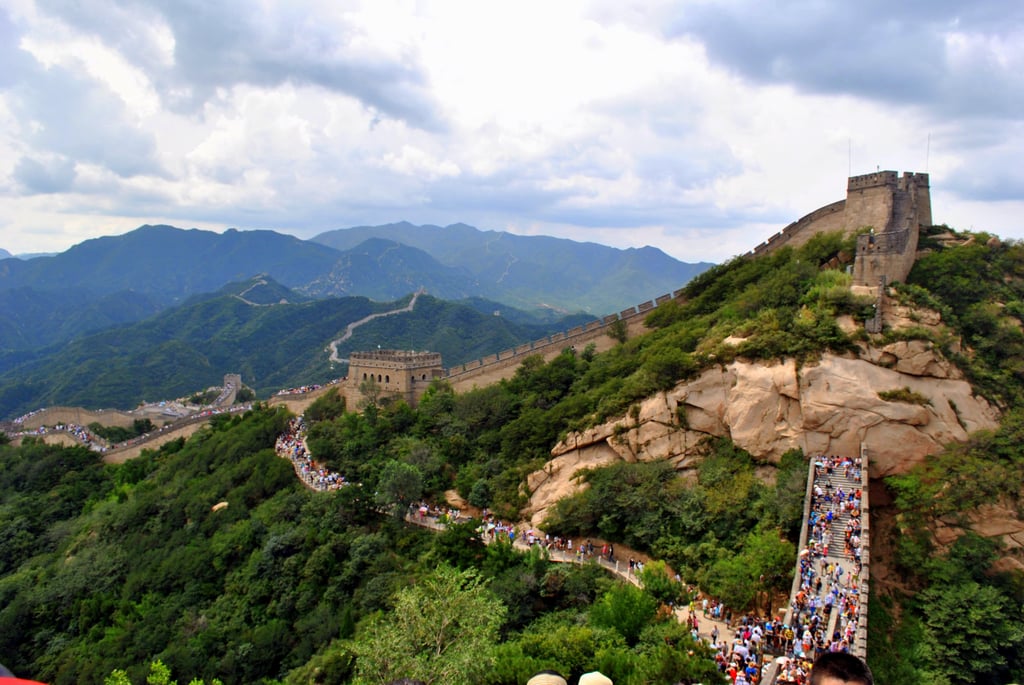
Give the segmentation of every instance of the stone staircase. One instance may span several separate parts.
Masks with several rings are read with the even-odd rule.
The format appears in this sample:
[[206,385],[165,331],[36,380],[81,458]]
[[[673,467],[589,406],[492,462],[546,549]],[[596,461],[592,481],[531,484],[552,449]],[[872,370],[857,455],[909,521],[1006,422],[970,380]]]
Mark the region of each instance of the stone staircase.
[[[821,566],[826,567],[830,565],[841,568],[843,573],[838,582],[846,586],[850,585],[852,576],[857,564],[856,555],[846,546],[846,533],[853,518],[850,511],[840,503],[849,502],[849,495],[856,492],[861,486],[860,474],[851,466],[847,477],[844,467],[838,466],[831,469],[819,467],[820,474],[815,476],[815,486],[830,494],[833,500],[831,506],[835,512],[830,528],[830,544]],[[837,601],[830,610],[825,610],[823,617],[824,622],[827,627],[825,635],[830,637],[834,635],[840,617],[839,604]],[[823,602],[834,584],[826,579],[823,583],[821,598]],[[859,509],[859,499],[854,498],[857,503]],[[838,497],[842,492],[842,500]]]

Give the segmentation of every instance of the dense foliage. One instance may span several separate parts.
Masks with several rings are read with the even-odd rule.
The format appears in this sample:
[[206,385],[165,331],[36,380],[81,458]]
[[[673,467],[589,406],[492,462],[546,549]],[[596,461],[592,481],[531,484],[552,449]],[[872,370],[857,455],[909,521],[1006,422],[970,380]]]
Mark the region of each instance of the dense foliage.
[[[238,373],[262,398],[279,389],[319,382],[341,376],[344,368],[331,362],[324,342],[341,337],[348,325],[369,315],[405,307],[410,298],[392,303],[376,303],[360,296],[257,307],[231,294],[194,300],[145,321],[81,337],[67,344],[20,355],[0,356],[0,417],[12,417],[43,406],[61,405],[130,408],[147,399],[185,397],[197,388],[220,384],[225,370]],[[337,347],[342,358],[353,350],[375,348],[382,339],[401,349],[429,349],[441,353],[445,364],[453,366],[581,324],[579,316],[548,323],[519,323],[467,306],[422,295],[413,311],[397,316],[380,318],[355,329],[352,336]]]
[[318,495],[302,489],[288,462],[276,457],[271,446],[288,421],[287,413],[259,406],[241,417],[219,416],[187,442],[180,440],[119,466],[104,465],[95,452],[28,441],[24,446],[0,445],[0,651],[11,670],[55,684],[170,682],[174,679],[230,683],[378,682],[397,673],[419,675],[429,682],[482,682],[511,685],[532,669],[555,667],[567,672],[600,664],[625,682],[646,683],[653,673],[697,679],[715,670],[702,651],[684,657],[664,645],[689,639],[684,628],[653,617],[654,597],[618,586],[595,566],[553,565],[537,554],[525,555],[505,543],[483,547],[472,523],[436,535],[408,526],[381,512],[372,493],[381,480]]
[[[890,683],[1006,683],[1024,675],[1024,581],[1019,574],[996,570],[995,560],[1004,553],[997,539],[983,538],[970,531],[972,520],[983,507],[1000,506],[1011,518],[1024,516],[1020,490],[1024,479],[1024,412],[1017,408],[1006,416],[999,431],[975,433],[967,444],[952,446],[906,475],[890,478],[885,482],[895,497],[895,528],[891,533],[895,565],[904,581],[901,591],[893,591],[871,606],[873,629],[870,635],[879,653],[876,666]],[[939,522],[961,529],[962,534],[946,547],[937,547],[932,529]],[[894,651],[880,646],[891,642],[900,648]]]
[[[967,374],[974,388],[1001,407],[1009,408],[998,431],[973,434],[966,444],[950,446],[909,473],[885,480],[893,504],[872,506],[873,553],[900,581],[874,582],[870,607],[869,655],[879,681],[913,684],[1007,683],[1024,677],[1024,633],[1021,629],[1024,601],[1024,578],[996,560],[1014,554],[1001,548],[997,538],[984,538],[970,531],[974,522],[992,517],[997,510],[1017,519],[1024,515],[1020,502],[1024,480],[1024,418],[1018,408],[1024,396],[1024,244],[937,226],[923,234],[920,246],[929,252],[918,259],[905,284],[895,284],[902,302],[941,314],[942,326],[923,325],[897,333],[886,331],[887,338],[918,338],[932,341]],[[902,389],[892,389],[893,398],[916,403],[922,399]],[[936,544],[938,529],[944,529],[944,545]],[[950,542],[949,531],[958,535]]]
[[959,234],[965,244],[935,250],[918,260],[908,278],[908,286],[901,289],[906,299],[941,312],[944,322],[955,330],[959,337],[936,340],[956,363],[969,374],[972,384],[994,400],[1008,406],[1018,404],[1024,399],[1024,290],[1024,244],[1011,241],[1000,241],[986,234]]
[[[549,362],[530,357],[509,380],[458,396],[442,383],[432,386],[417,408],[368,400],[357,414],[336,395],[325,395],[307,414],[310,444],[317,458],[355,484],[333,493],[307,493],[271,446],[289,417],[261,406],[241,417],[219,416],[195,436],[119,466],[104,466],[93,452],[29,442],[22,446],[0,445],[0,651],[11,669],[55,683],[99,682],[119,668],[130,682],[141,682],[157,660],[176,677],[241,682],[370,682],[399,673],[419,674],[429,647],[418,628],[451,620],[462,626],[477,658],[471,663],[452,641],[451,668],[476,682],[511,685],[546,667],[574,674],[598,668],[619,683],[715,682],[713,666],[679,623],[663,620],[658,603],[680,595],[657,564],[644,592],[615,584],[596,566],[556,565],[503,544],[482,545],[473,522],[433,534],[406,527],[396,515],[421,495],[439,500],[452,487],[476,505],[513,519],[524,502],[523,479],[547,460],[555,440],[610,417],[635,417],[638,401],[705,368],[738,357],[812,359],[824,350],[848,350],[855,342],[836,325],[836,315],[870,316],[872,304],[851,295],[845,272],[821,267],[851,248],[836,236],[822,235],[802,247],[716,267],[686,288],[684,299],[660,306],[648,317],[651,334],[622,340],[610,353],[568,349]],[[1022,578],[996,571],[994,543],[969,533],[940,549],[930,534],[937,522],[958,527],[985,504],[1019,507],[1024,415],[1010,411],[998,432],[980,434],[888,484],[894,504],[871,514],[898,522],[889,541],[900,586],[873,593],[869,655],[882,683],[1003,683],[1022,674]],[[737,607],[759,606],[789,582],[806,474],[803,454],[786,454],[771,480],[759,478],[757,462],[727,441],[708,441],[690,479],[682,479],[666,464],[622,464],[584,474],[590,488],[556,506],[548,523],[551,532],[603,538],[650,553]],[[900,293],[942,313],[947,330],[923,327],[898,334],[935,340],[960,362],[988,395],[1010,407],[1020,399],[1018,334],[1021,312],[1018,245],[978,240],[924,257]],[[892,398],[916,402],[914,395],[893,387]],[[451,601],[431,603],[431,586]],[[399,654],[402,660],[384,664],[381,654]]]

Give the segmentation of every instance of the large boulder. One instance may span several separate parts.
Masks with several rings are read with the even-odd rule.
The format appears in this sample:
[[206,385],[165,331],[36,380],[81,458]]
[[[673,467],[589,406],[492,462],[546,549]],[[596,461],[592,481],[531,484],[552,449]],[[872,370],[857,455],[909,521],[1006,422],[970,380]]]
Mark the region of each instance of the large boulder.
[[[703,371],[698,377],[647,399],[628,415],[581,432],[572,433],[552,449],[552,460],[527,480],[531,500],[524,514],[538,525],[552,503],[582,487],[574,476],[581,470],[605,466],[617,460],[634,461],[668,459],[679,469],[687,469],[699,455],[699,446],[708,436],[727,437],[761,461],[773,463],[790,449],[800,448],[807,454],[854,455],[865,449],[872,478],[906,471],[950,442],[962,442],[972,431],[997,428],[999,412],[983,398],[974,394],[960,372],[927,341],[901,341],[877,347],[863,346],[858,355],[825,354],[818,362],[800,366],[793,360],[766,362],[737,361]],[[885,400],[899,390],[903,401]]]

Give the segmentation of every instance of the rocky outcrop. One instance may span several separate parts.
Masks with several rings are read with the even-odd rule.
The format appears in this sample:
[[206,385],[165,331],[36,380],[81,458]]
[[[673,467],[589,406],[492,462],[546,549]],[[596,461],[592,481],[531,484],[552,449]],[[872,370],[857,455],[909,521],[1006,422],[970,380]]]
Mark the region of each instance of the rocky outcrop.
[[[706,370],[698,377],[647,399],[628,415],[579,433],[572,433],[552,449],[552,460],[528,478],[530,502],[524,514],[538,525],[550,505],[581,487],[574,477],[580,470],[600,467],[618,461],[670,460],[681,471],[699,457],[699,446],[708,436],[727,437],[761,461],[775,462],[788,450],[799,447],[807,454],[859,454],[862,444],[868,451],[871,477],[881,477],[907,470],[948,443],[963,441],[972,431],[995,428],[1000,414],[984,399],[976,395],[958,369],[927,341],[901,341],[881,346],[863,346],[858,355],[825,355],[817,362],[799,367],[793,359],[777,363],[739,361]],[[903,401],[886,401],[880,394],[905,389]]]
[[934,521],[931,526],[933,538],[940,547],[947,547],[966,532],[967,528],[983,537],[1000,539],[1002,546],[1002,552],[993,567],[993,571],[998,572],[1009,571],[1020,572],[1024,571],[1024,525],[1015,502],[1003,501],[998,503],[982,505],[968,515],[967,519],[962,521],[957,517],[951,517]]

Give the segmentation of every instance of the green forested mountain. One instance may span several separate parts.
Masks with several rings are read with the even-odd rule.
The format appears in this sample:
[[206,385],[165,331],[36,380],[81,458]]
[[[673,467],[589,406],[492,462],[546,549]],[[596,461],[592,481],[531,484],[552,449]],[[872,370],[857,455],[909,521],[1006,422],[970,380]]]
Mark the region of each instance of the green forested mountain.
[[[835,324],[840,313],[862,321],[872,307],[850,293],[846,274],[818,267],[850,246],[827,234],[803,246],[716,267],[687,286],[685,301],[657,308],[647,319],[654,332],[627,340],[605,354],[568,349],[548,364],[535,357],[506,382],[458,395],[437,384],[414,410],[400,403],[351,412],[329,395],[308,411],[310,445],[318,460],[356,483],[333,493],[306,493],[271,448],[288,417],[260,406],[242,418],[219,417],[192,439],[119,466],[104,466],[86,451],[33,444],[0,447],[0,650],[14,671],[55,683],[101,682],[116,667],[142,683],[150,662],[159,658],[182,683],[193,677],[231,682],[364,683],[444,671],[452,682],[518,685],[543,667],[575,675],[598,668],[619,684],[717,682],[714,668],[680,623],[659,618],[658,603],[685,598],[660,565],[649,564],[643,590],[611,583],[596,566],[555,565],[503,545],[480,546],[474,522],[435,536],[404,527],[389,514],[424,496],[438,501],[448,488],[511,519],[523,504],[523,479],[549,459],[551,447],[566,430],[595,424],[725,358],[813,360],[823,349],[847,350],[864,332],[846,333]],[[1024,246],[961,234],[957,242],[931,243],[898,293],[907,306],[939,310],[955,335],[938,340],[930,329],[881,333],[882,339],[926,337],[939,345],[1005,413],[1002,428],[950,448],[909,473],[872,484],[872,547],[873,573],[869,657],[878,683],[1014,683],[1024,674],[1023,581],[1015,552],[969,531],[954,544],[936,545],[934,526],[967,526],[993,503],[1019,513],[1024,468],[1019,368],[1023,345]],[[789,590],[806,475],[805,454],[789,452],[778,465],[762,464],[723,438],[703,445],[700,463],[683,479],[664,463],[621,464],[587,474],[590,488],[560,505],[545,526],[550,533],[601,538],[648,553],[739,610],[754,606],[768,587]],[[420,636],[442,637],[444,650],[429,652]],[[455,635],[425,628],[462,620]],[[740,331],[746,341],[734,347],[720,341]]]
[[[62,253],[30,259],[0,259],[0,309],[5,315],[0,326],[0,353],[19,356],[27,350],[58,343],[110,326],[140,320],[194,296],[217,291],[228,284],[264,274],[286,287],[313,297],[361,296],[380,301],[393,301],[422,288],[437,298],[451,300],[480,297],[534,313],[555,312],[560,316],[583,311],[599,317],[677,289],[709,265],[681,263],[654,249],[626,250],[543,237],[513,237],[506,234],[487,234],[462,225],[458,234],[439,242],[444,249],[435,254],[433,242],[418,239],[416,231],[401,235],[416,244],[370,235],[340,248],[271,231],[229,230],[221,234],[196,229],[184,230],[168,226],[144,226],[123,235],[88,240]],[[468,241],[457,249],[458,240]]]
[[[542,236],[520,236],[501,231],[484,231],[462,223],[445,226],[419,226],[404,222],[379,226],[364,226],[328,231],[311,240],[341,250],[351,250],[369,239],[385,239],[422,250],[443,264],[471,275],[478,289],[475,294],[528,310],[544,305],[570,311],[582,310],[595,315],[608,314],[675,290],[709,267],[708,263],[682,263],[653,247],[620,250],[601,245]],[[556,273],[559,284],[557,289],[550,287]]]
[[[371,314],[402,308],[410,299],[381,304],[364,297],[305,300],[265,277],[228,287],[216,295],[197,296],[186,303],[147,320],[79,338],[69,343],[10,358],[0,374],[0,416],[11,417],[42,406],[65,405],[129,408],[144,400],[178,398],[199,389],[220,383],[225,373],[241,373],[244,382],[264,397],[280,388],[328,380],[343,375],[344,365],[331,363],[327,348],[332,340],[343,337],[347,326]],[[421,295],[413,312],[375,320],[354,330],[352,337],[337,346],[341,359],[350,351],[384,346],[440,352],[446,365],[453,366],[580,324],[584,318],[569,318],[559,322],[529,323],[492,314],[500,305],[470,307]],[[249,297],[268,301],[254,303]]]
[[100,295],[77,288],[70,288],[51,291],[39,291],[30,287],[20,287],[0,291],[0,351],[0,357],[19,351],[27,351],[49,346],[88,333],[148,318],[161,310],[162,306],[147,294],[130,290]]
[[458,300],[483,293],[476,279],[465,268],[444,266],[424,251],[390,240],[371,238],[342,252],[330,271],[303,286],[303,291],[319,297],[330,296],[361,295],[380,300],[390,300],[421,288],[442,299]]
[[271,231],[247,231],[229,230],[221,234],[197,229],[185,230],[162,225],[144,226],[123,235],[102,237],[85,241],[57,255],[24,261],[12,259],[0,261],[0,290],[28,286],[42,292],[78,288],[100,295],[129,290],[141,292],[165,305],[180,301],[191,295],[215,291],[230,282],[240,281],[264,272],[290,288],[307,282],[310,274],[321,274],[339,258],[336,250]]

